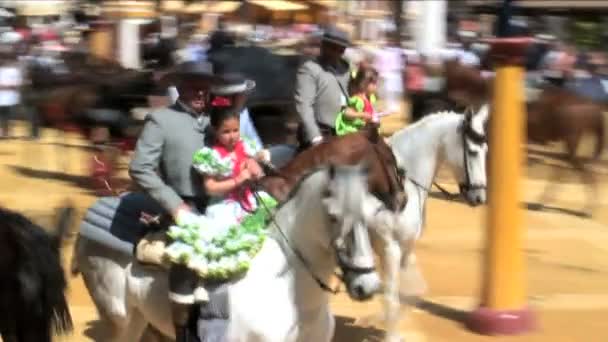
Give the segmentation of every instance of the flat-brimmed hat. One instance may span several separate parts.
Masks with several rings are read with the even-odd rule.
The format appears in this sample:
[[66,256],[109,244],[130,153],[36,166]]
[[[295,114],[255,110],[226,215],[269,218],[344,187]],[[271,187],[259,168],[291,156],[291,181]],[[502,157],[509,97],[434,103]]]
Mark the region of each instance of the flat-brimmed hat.
[[335,27],[329,27],[323,31],[325,32],[322,37],[322,42],[325,42],[345,47],[346,48],[351,46],[352,44],[346,32]]
[[217,77],[214,73],[212,64],[205,61],[197,62],[199,61],[188,61],[177,65],[164,76],[161,80],[161,82],[174,83],[183,80],[197,80],[208,81],[213,83],[217,81]]
[[227,74],[218,75],[218,81],[211,88],[211,93],[222,96],[244,93],[252,91],[256,86],[255,81],[246,78],[242,75],[238,73],[225,73]]

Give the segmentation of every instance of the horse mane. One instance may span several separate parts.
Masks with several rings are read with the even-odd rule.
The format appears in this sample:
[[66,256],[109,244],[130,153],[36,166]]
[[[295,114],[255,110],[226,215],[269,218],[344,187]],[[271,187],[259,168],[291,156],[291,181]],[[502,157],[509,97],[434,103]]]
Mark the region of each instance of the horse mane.
[[279,201],[279,203],[276,208],[277,211],[282,207],[288,203],[292,199],[293,199],[300,189],[302,185],[307,179],[311,177],[315,174],[319,172],[327,169],[328,165],[322,165],[324,166],[319,166],[312,169],[307,170],[296,182],[291,188],[285,197]]
[[[392,145],[398,142],[400,144],[406,144],[406,142],[415,142],[419,135],[426,131],[426,130],[420,128],[432,125],[439,121],[448,122],[452,120],[445,120],[451,118],[461,120],[465,119],[463,114],[454,111],[448,110],[444,110],[435,112],[426,116],[412,124],[401,129],[391,136],[390,141]],[[413,144],[410,148],[415,148]]]
[[[61,262],[59,247],[61,236],[55,237],[50,235],[42,228],[20,214],[0,207],[0,272],[0,276],[3,280],[0,286],[0,306],[7,305],[0,312],[0,325],[13,322],[12,326],[22,330],[31,329],[38,329],[41,334],[47,334],[51,336],[52,331],[59,333],[66,333],[71,331],[73,327],[72,320],[64,293],[67,288],[67,284]],[[61,214],[61,235],[67,227],[66,217]]]
[[[396,165],[397,163],[391,149],[380,136],[377,125],[368,125],[361,131],[334,138],[306,150],[302,152],[280,170],[271,176],[261,179],[261,185],[265,190],[280,201],[284,200],[294,187],[304,176],[315,170],[328,164],[341,165],[352,165],[372,155],[378,157],[372,164],[377,165]],[[397,207],[401,201],[398,193],[402,190],[400,186],[394,184],[399,175],[395,174],[395,180],[391,176],[392,170],[383,170],[389,174],[380,176],[377,171],[370,179],[370,184],[374,189],[374,193],[389,207]],[[383,178],[387,178],[388,186],[381,182]]]
[[441,111],[434,112],[425,116],[421,119],[412,124],[409,125],[403,128],[401,131],[410,131],[415,130],[419,127],[428,125],[431,123],[449,116],[453,115],[462,116],[462,114],[451,110],[439,110]]

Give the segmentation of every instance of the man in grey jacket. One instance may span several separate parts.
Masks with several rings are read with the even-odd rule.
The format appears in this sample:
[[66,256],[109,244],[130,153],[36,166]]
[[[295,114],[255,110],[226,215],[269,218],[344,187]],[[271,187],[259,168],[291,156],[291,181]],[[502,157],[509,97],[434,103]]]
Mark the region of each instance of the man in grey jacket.
[[[203,147],[209,119],[205,113],[209,97],[209,89],[215,79],[211,65],[205,62],[185,62],[177,67],[169,76],[179,91],[179,97],[175,104],[153,112],[147,115],[143,130],[138,140],[133,159],[130,165],[129,173],[134,182],[160,204],[172,217],[178,225],[186,225],[194,223],[198,218],[196,213],[203,213],[206,205],[206,198],[200,178],[192,167],[192,159],[195,152]],[[172,310],[177,342],[188,341],[188,331],[187,327],[190,305],[194,303],[194,289],[199,288],[198,276],[185,266],[173,264],[169,271],[169,297],[172,302]],[[164,240],[165,232],[160,231],[156,240],[149,237],[137,245],[136,252],[137,258],[144,263],[162,264],[165,244]]]
[[322,38],[320,56],[316,59],[307,61],[298,69],[294,96],[296,108],[302,122],[300,134],[300,145],[305,146],[317,144],[324,138],[335,134],[335,121],[339,112],[347,103],[348,97],[349,65],[342,57],[346,48],[351,45],[346,33],[336,28],[327,28]]

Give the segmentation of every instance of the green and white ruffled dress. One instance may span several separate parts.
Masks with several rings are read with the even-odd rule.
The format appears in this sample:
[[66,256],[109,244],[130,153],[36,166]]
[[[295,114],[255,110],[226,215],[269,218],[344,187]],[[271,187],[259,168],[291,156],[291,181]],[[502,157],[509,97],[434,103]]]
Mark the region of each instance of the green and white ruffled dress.
[[[173,241],[166,249],[166,255],[172,262],[184,264],[195,271],[204,279],[219,281],[228,280],[244,273],[248,270],[250,262],[261,247],[266,236],[266,224],[271,215],[271,211],[277,204],[276,200],[264,192],[258,192],[256,197],[249,190],[240,192],[248,196],[248,202],[252,206],[245,211],[242,204],[231,195],[224,198],[211,198],[209,205],[197,224],[189,226],[171,226],[168,232]],[[230,153],[217,146],[212,148],[206,147],[196,152],[193,160],[195,169],[204,176],[226,178],[235,176],[235,163],[240,163],[245,158],[254,156],[261,149],[248,141],[241,141],[240,146]]]

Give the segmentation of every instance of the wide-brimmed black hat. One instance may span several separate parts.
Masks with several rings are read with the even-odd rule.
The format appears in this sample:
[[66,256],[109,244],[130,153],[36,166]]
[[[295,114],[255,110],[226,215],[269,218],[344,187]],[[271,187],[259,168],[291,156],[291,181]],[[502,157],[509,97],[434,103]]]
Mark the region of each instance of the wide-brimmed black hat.
[[228,73],[217,75],[217,82],[212,86],[210,90],[213,94],[223,96],[243,93],[252,91],[256,86],[255,81],[245,78],[242,74],[231,72],[233,73]]
[[323,38],[322,36],[322,41],[325,42],[345,47],[350,47],[352,44],[346,32],[335,27],[329,27],[324,30]]
[[161,81],[162,82],[174,83],[181,80],[192,79],[213,82],[217,82],[217,77],[214,73],[212,64],[208,62],[204,61],[188,61],[180,64],[176,66],[165,75]]

